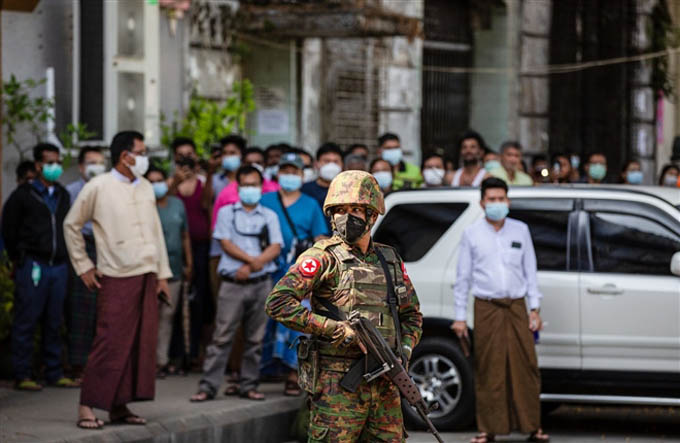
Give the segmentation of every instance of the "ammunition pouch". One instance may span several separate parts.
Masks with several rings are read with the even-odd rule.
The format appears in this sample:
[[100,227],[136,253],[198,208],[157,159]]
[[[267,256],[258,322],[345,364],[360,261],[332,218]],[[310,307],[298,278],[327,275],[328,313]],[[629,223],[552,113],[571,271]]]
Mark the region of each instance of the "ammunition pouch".
[[311,394],[315,394],[321,391],[322,386],[319,386],[319,375],[320,371],[319,362],[319,352],[316,340],[314,337],[301,336],[297,346],[298,368],[298,383],[301,389]]

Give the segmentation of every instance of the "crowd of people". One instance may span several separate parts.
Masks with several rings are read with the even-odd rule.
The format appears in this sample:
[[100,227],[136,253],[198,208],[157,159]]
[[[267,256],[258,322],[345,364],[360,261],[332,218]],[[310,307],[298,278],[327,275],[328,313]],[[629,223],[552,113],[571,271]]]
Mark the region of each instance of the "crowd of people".
[[[459,139],[459,168],[442,152],[425,153],[419,166],[406,161],[398,134],[386,133],[378,138],[375,159],[366,145],[356,143],[344,150],[332,141],[321,145],[314,155],[281,142],[261,150],[238,135],[224,137],[203,160],[191,138],[175,138],[171,147],[173,168],[169,171],[150,161],[142,133],[127,130],[116,135],[108,149],[112,168],[108,173],[106,150],[98,147],[82,147],[78,157],[79,180],[64,186],[58,181],[63,173],[60,149],[45,142],[34,147],[32,162],[22,162],[17,169],[17,186],[2,210],[2,242],[13,265],[16,290],[12,331],[12,360],[17,389],[39,391],[44,387],[38,380],[63,388],[82,387],[78,425],[88,428],[101,427],[91,408],[108,410],[112,419],[137,424],[145,422],[127,409],[129,401],[154,397],[154,379],[194,371],[203,373],[193,402],[213,399],[226,378],[225,394],[263,401],[258,382],[263,376],[281,380],[286,395],[302,395],[297,382],[297,356],[292,346],[301,334],[265,317],[264,302],[272,287],[310,245],[331,235],[331,223],[321,210],[332,180],[345,169],[371,172],[383,193],[415,188],[480,186],[485,179],[496,176],[511,186],[575,183],[621,183],[637,185],[646,181],[639,161],[628,161],[619,177],[608,175],[606,155],[592,152],[582,164],[577,154],[535,155],[526,166],[519,142],[505,141],[497,152],[488,147],[480,134],[469,130]],[[657,184],[680,188],[680,167],[671,163],[663,167]],[[41,333],[43,374],[38,378],[33,357],[37,327]]]

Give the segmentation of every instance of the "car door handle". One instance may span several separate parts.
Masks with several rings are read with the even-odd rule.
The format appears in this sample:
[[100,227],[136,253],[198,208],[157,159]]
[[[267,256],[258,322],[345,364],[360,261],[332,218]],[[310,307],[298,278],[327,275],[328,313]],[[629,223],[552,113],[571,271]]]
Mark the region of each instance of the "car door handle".
[[604,286],[598,287],[588,287],[587,289],[588,293],[592,294],[607,295],[620,295],[624,293],[624,289],[619,289],[616,285],[612,284],[605,284]]

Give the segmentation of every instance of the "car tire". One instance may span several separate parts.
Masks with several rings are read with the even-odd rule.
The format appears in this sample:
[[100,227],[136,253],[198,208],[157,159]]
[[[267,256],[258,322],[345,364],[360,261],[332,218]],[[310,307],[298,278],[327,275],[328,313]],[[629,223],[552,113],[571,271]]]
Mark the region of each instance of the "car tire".
[[[440,409],[430,412],[430,419],[438,430],[443,431],[455,430],[467,428],[473,423],[475,415],[473,368],[472,361],[466,358],[460,348],[452,339],[443,337],[428,337],[423,339],[415,349],[411,358],[409,368],[409,374],[418,386],[425,401],[430,405],[434,399],[440,403]],[[425,423],[420,417],[415,409],[402,399],[402,409],[406,423],[411,427],[422,429],[426,427]]]

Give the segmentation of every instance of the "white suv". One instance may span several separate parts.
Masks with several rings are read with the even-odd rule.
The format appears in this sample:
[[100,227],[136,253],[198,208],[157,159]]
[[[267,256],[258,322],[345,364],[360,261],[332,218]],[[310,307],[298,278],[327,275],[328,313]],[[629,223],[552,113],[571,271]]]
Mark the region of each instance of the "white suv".
[[[510,190],[511,208],[509,217],[524,221],[529,226],[537,255],[539,287],[543,295],[541,314],[546,324],[540,336],[537,348],[542,376],[542,401],[550,402],[596,402],[680,405],[680,231],[680,190],[657,196],[659,188],[594,187],[573,185],[564,187],[515,187]],[[483,216],[479,189],[448,189],[398,192],[386,197],[386,213],[373,228],[376,241],[395,246],[403,258],[419,297],[424,318],[423,338],[413,354],[410,371],[425,398],[439,403],[440,409],[431,414],[434,424],[444,430],[470,425],[474,417],[474,396],[472,358],[466,359],[460,349],[458,340],[449,328],[454,314],[453,289],[456,279],[457,249],[464,228]],[[404,413],[411,422],[420,422],[409,407]]]

